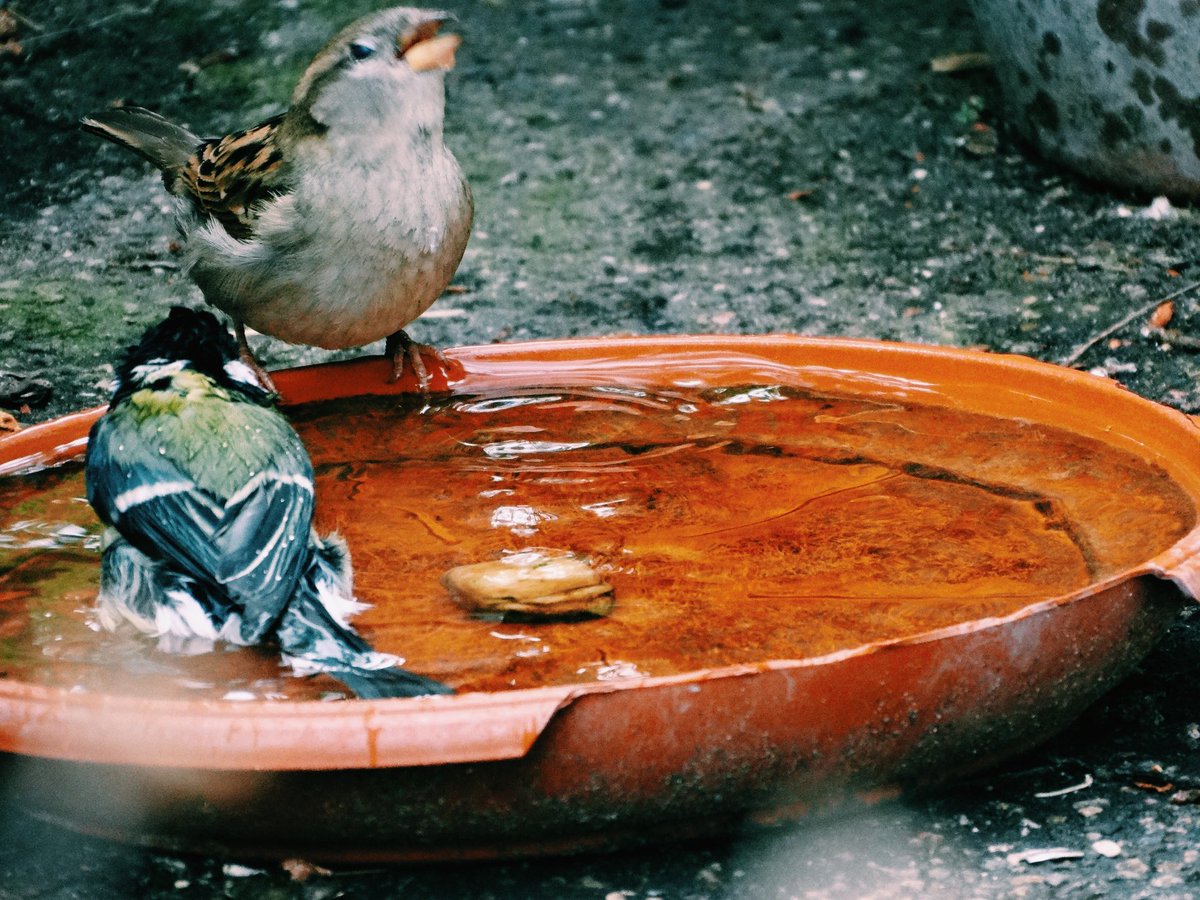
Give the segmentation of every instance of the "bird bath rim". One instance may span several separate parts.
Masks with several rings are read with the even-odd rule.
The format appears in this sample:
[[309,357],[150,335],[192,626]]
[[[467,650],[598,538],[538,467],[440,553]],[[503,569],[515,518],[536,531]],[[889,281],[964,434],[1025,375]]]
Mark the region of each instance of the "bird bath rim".
[[[1068,594],[1036,601],[1007,616],[974,620],[902,638],[871,642],[822,656],[700,669],[683,674],[452,696],[339,702],[192,701],[81,693],[17,682],[0,682],[0,751],[81,762],[151,767],[289,771],[428,766],[513,759],[524,756],[559,713],[586,695],[673,688],[782,670],[817,667],[887,650],[1005,626],[1119,587],[1123,583],[1145,575],[1172,580],[1188,597],[1200,596],[1200,522],[1172,546],[1143,563]],[[1129,450],[1166,470],[1200,508],[1200,468],[1172,449],[1183,439],[1200,437],[1199,421],[1133,394],[1108,379],[1021,357],[950,348],[852,339],[807,338],[789,335],[706,336],[681,335],[540,341],[456,348],[446,353],[460,371],[452,386],[458,394],[514,386],[569,384],[628,385],[633,377],[656,384],[743,384],[763,378],[806,386],[881,389],[967,410],[1055,424]],[[411,377],[388,385],[389,364],[381,357],[308,366],[272,373],[287,405],[354,396],[410,393],[416,389]],[[0,476],[65,461],[83,454],[88,427],[105,410],[99,407],[37,425],[0,440]],[[433,389],[447,387],[439,375]]]

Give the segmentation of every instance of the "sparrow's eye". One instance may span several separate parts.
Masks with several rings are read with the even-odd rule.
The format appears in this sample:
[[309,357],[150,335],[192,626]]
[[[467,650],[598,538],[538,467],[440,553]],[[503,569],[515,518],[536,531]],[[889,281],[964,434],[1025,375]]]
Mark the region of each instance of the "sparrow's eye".
[[373,55],[376,51],[376,47],[371,44],[363,42],[354,42],[349,45],[349,52],[352,58],[357,61],[363,60]]

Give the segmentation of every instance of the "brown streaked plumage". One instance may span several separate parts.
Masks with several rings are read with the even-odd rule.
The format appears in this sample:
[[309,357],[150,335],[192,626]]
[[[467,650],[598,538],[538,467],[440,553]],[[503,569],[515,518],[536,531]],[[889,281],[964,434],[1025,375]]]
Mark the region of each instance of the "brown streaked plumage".
[[178,172],[174,189],[186,191],[204,213],[218,220],[233,237],[244,240],[252,236],[259,204],[284,191],[279,178],[283,157],[274,137],[284,116],[277,115],[249,129],[233,133],[223,138],[205,140]]

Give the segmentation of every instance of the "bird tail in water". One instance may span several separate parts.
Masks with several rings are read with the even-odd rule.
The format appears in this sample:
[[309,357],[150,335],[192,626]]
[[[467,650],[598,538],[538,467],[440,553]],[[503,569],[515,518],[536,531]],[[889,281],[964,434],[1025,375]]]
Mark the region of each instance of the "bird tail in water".
[[323,672],[342,682],[362,700],[453,693],[453,689],[438,681],[400,668],[404,661],[396,656],[376,651],[345,622],[345,616],[363,607],[349,596],[349,563],[344,544],[336,537],[326,540],[293,599],[276,625],[275,635],[285,659],[299,676]]
[[171,173],[183,167],[202,142],[201,138],[151,111],[140,107],[122,107],[94,112],[81,119],[81,125],[85,131],[102,136],[138,154],[166,173]]

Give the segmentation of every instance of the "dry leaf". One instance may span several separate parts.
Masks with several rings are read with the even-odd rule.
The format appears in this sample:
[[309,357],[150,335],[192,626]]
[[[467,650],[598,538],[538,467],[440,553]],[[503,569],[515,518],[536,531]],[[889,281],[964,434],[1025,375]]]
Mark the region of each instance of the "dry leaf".
[[1175,303],[1172,301],[1166,301],[1158,306],[1152,314],[1149,320],[1150,327],[1158,329],[1163,328],[1172,321],[1175,311]]
[[958,140],[967,152],[977,156],[990,155],[997,152],[999,144],[999,139],[996,131],[983,122],[974,122],[970,127],[968,134]]
[[1057,848],[1031,849],[1007,854],[1006,861],[1011,865],[1016,865],[1022,863],[1035,864],[1082,858],[1085,854],[1081,851],[1068,848],[1056,847]]
[[288,858],[281,863],[282,868],[287,872],[293,882],[303,883],[314,875],[323,876],[328,876],[332,874],[331,870],[300,858]]
[[22,426],[12,414],[4,411],[0,411],[0,433],[14,433],[20,431]]
[[948,54],[934,58],[929,62],[930,70],[935,73],[947,74],[972,70],[989,67],[991,63],[989,55],[984,52],[968,52]]
[[736,317],[736,313],[732,311],[727,310],[719,312],[713,314],[711,318],[714,325],[721,326],[726,326],[733,322]]
[[1133,785],[1140,789],[1157,793],[1167,793],[1172,791],[1176,788],[1173,783],[1161,784],[1157,784],[1146,782],[1136,781]]

